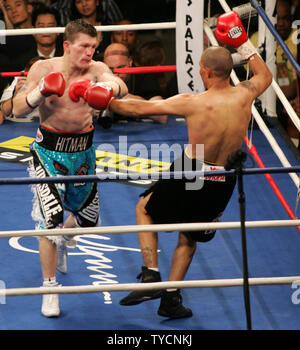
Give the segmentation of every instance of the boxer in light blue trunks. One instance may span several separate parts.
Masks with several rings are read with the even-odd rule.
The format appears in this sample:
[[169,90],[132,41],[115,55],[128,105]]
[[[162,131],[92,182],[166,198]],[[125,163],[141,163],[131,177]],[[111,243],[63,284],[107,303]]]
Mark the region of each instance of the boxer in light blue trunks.
[[[27,114],[34,108],[39,107],[40,123],[36,139],[31,147],[33,158],[31,170],[32,175],[41,177],[88,174],[94,174],[95,166],[95,152],[92,144],[93,132],[93,110],[105,110],[112,96],[121,98],[128,93],[127,87],[121,79],[113,74],[103,62],[97,62],[92,59],[97,43],[97,31],[91,24],[79,19],[68,23],[65,29],[63,45],[64,51],[63,56],[36,62],[28,72],[26,83],[21,91],[14,98],[13,113],[17,118]],[[34,217],[38,222],[38,228],[45,229],[64,227],[69,228],[92,226],[97,224],[99,216],[99,202],[96,184],[83,184],[79,182],[75,184],[43,184],[35,186],[36,199],[34,207]],[[56,270],[57,266],[63,266],[66,272],[66,266],[60,257],[66,258],[66,254],[59,254],[63,237],[40,236],[39,243],[40,260],[43,278],[43,286],[50,287],[57,287]],[[41,313],[47,317],[60,316],[59,298],[57,293],[43,295]],[[64,213],[67,209],[72,214],[64,221]]]
[[[80,133],[60,133],[44,127],[40,127],[37,132],[36,139],[31,146],[31,152],[33,156],[32,169],[34,175],[41,178],[49,176],[94,175],[95,171],[95,149],[92,143],[94,128]],[[64,210],[72,213],[77,225],[81,227],[87,227],[94,226],[98,223],[99,217],[99,203],[97,187],[97,183],[70,183],[64,184],[47,183],[34,186],[39,209],[37,214],[35,209],[32,216],[39,221],[39,227],[43,229],[49,229],[63,226],[64,216]],[[57,244],[63,243],[60,236],[47,236]]]

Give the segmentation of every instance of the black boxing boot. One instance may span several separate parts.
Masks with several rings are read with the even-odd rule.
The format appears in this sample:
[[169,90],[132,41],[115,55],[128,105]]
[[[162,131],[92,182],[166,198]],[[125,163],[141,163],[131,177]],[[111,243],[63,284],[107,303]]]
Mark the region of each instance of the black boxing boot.
[[[119,301],[120,305],[129,306],[138,304],[148,300],[159,298],[160,298],[162,294],[162,290],[151,290],[147,291],[134,291],[124,298]],[[142,278],[141,283],[161,282],[161,276],[159,272],[146,268],[148,267],[143,266],[142,268],[142,272],[137,276],[137,280],[138,279]]]
[[180,293],[180,289],[175,291],[164,291],[161,298],[161,302],[158,311],[158,315],[170,318],[181,318],[190,317],[193,315],[191,309],[187,308],[182,305],[182,297]]

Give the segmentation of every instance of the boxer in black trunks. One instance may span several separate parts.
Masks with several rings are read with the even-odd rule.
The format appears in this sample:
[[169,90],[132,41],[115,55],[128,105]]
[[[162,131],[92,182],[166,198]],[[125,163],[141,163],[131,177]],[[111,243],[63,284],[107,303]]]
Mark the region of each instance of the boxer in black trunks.
[[[187,183],[193,184],[195,180],[186,178],[176,179],[163,179],[158,181],[139,196],[144,197],[151,193],[151,197],[145,206],[146,213],[151,217],[154,224],[205,222],[215,222],[219,220],[231,196],[235,186],[236,180],[234,176],[213,176],[202,179],[203,183],[196,189],[187,190]],[[179,167],[185,171],[196,171],[200,169],[203,171],[222,170],[224,171],[224,167],[206,163],[194,158],[188,167],[187,155],[184,151],[181,157],[171,164],[170,173],[178,170],[178,162],[180,162]],[[188,233],[190,238],[198,242],[207,242],[214,237],[216,231],[192,231]]]
[[[248,60],[251,69],[254,74],[250,80],[242,82],[236,86],[230,85],[230,75],[233,65],[230,52],[223,47],[210,47],[203,52],[200,62],[200,75],[207,89],[204,93],[196,95],[186,94],[180,94],[165,100],[157,101],[141,101],[129,99],[113,99],[109,107],[118,113],[131,116],[163,114],[184,116],[187,124],[189,143],[185,150],[185,157],[202,161],[207,165],[212,164],[222,167],[226,164],[228,156],[241,148],[251,117],[251,109],[253,101],[268,88],[272,81],[272,74],[249,41],[238,14],[232,11],[218,17],[216,33],[217,39],[222,43],[236,48],[243,60]],[[173,185],[161,181],[142,196],[136,208],[137,221],[138,225],[152,224],[157,222],[212,221],[219,220],[231,196],[234,186],[234,180],[229,178],[224,181],[213,181],[215,177],[204,180],[204,185],[202,189],[188,191],[183,189],[184,181],[179,190],[174,183],[174,188],[170,190]],[[192,311],[182,305],[182,299],[178,289],[162,291],[134,291],[120,301],[120,305],[133,305],[151,299],[161,297],[161,301],[158,311],[159,315],[171,318],[187,317],[192,316]],[[168,281],[179,281],[184,279],[196,249],[197,241],[213,239],[214,233],[199,233],[179,232],[178,243],[173,255],[172,265]],[[154,232],[139,232],[138,237],[143,259],[142,275],[142,282],[157,282],[161,281],[158,265],[157,251],[158,235]],[[200,145],[204,145],[204,159],[198,159],[196,149]],[[218,203],[221,207],[216,208],[210,202]],[[178,213],[172,213],[179,208]],[[180,198],[176,197],[180,191]]]

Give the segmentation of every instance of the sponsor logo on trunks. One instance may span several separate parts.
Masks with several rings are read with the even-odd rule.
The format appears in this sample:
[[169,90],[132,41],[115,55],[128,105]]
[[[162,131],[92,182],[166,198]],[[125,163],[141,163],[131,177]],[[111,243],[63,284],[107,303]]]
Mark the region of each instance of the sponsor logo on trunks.
[[[204,179],[207,180],[212,181],[225,182],[226,180],[225,176],[205,176]],[[215,167],[211,166],[210,166],[209,169],[209,171],[215,171],[220,170]]]
[[69,171],[67,167],[64,165],[54,160],[54,163],[53,161],[55,169],[61,173],[63,175],[68,175]]
[[38,142],[39,143],[43,141],[43,135],[38,127],[36,135],[36,140],[35,138],[36,142]]
[[[85,163],[81,165],[76,172],[77,175],[83,175],[81,176],[88,175],[88,171],[90,167],[88,164]],[[83,182],[81,183],[74,183],[75,188],[76,187],[80,186],[84,186],[86,184]]]
[[55,151],[60,152],[69,152],[67,153],[73,152],[71,153],[80,152],[86,150],[89,138],[89,136],[81,136],[79,137],[58,137],[55,147]]
[[82,210],[78,212],[80,216],[87,220],[92,222],[95,224],[97,224],[99,213],[100,208],[99,203],[98,193],[97,192],[94,198],[90,204]]
[[[57,214],[63,211],[61,204],[59,202],[51,192],[51,190],[48,184],[46,183],[36,184],[37,192],[39,197],[40,203],[41,208],[45,218],[47,228],[53,226],[53,217]],[[44,178],[46,177],[46,173],[44,169],[40,165],[35,169],[36,175],[36,176],[40,178]]]
[[76,172],[77,175],[87,175],[88,173],[88,171],[90,167],[88,164],[84,163],[83,163]]

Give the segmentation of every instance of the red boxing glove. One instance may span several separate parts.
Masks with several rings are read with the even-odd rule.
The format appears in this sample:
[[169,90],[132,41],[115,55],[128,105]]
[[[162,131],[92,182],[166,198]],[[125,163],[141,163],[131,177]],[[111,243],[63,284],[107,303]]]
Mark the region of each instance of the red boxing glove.
[[63,76],[62,73],[58,72],[53,72],[55,73],[51,73],[46,76],[42,78],[40,85],[40,93],[44,96],[46,97],[51,95],[54,94],[58,95],[60,97],[64,94],[65,86],[65,81]]
[[87,89],[91,86],[91,81],[87,79],[81,79],[83,80],[79,80],[71,84],[69,90],[69,96],[73,102],[78,102],[80,97],[84,98],[85,93]]
[[79,101],[79,97],[81,97],[93,108],[99,110],[105,110],[113,94],[113,89],[104,83],[94,83],[87,79],[83,79],[72,83],[69,89],[69,95],[72,101],[77,102]]
[[113,89],[110,87],[102,83],[97,83],[92,86],[88,88],[85,94],[85,99],[89,105],[93,108],[97,110],[105,110],[110,101],[113,94]]
[[222,43],[232,47],[236,48],[242,57],[242,59],[247,60],[256,53],[256,50],[248,39],[248,36],[245,30],[241,20],[238,14],[234,11],[230,11],[219,16],[217,22],[217,27],[215,33],[217,40]]
[[42,78],[40,82],[39,86],[29,93],[26,98],[27,104],[32,108],[37,107],[40,103],[44,101],[45,97],[47,97],[55,94],[60,97],[63,96],[65,89],[65,81],[63,75],[59,72],[53,72]]
[[236,48],[240,46],[249,39],[239,16],[236,12],[230,11],[219,16],[217,20],[216,37],[220,42],[232,47]]

